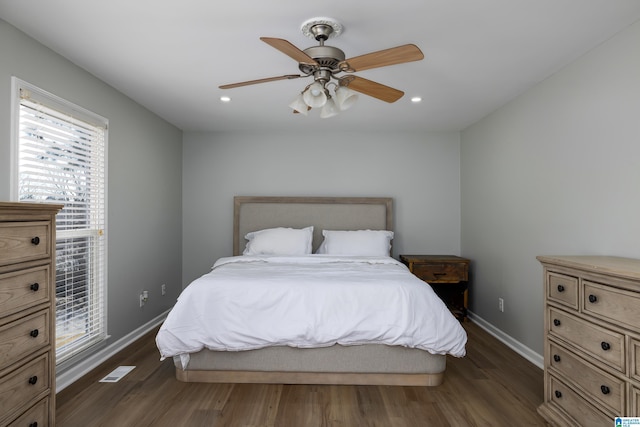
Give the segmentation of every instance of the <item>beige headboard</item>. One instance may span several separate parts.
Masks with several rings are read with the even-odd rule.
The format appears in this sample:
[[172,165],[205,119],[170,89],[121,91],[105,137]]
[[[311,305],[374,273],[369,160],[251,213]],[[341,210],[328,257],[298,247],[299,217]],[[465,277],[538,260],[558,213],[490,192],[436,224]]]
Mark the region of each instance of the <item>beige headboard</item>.
[[393,230],[393,203],[392,198],[346,197],[290,197],[236,196],[234,200],[234,230],[233,255],[240,255],[244,249],[246,244],[244,237],[248,232],[275,227],[284,227],[301,228],[314,225],[314,236],[313,251],[317,249],[322,240],[322,230],[355,230],[364,229]]

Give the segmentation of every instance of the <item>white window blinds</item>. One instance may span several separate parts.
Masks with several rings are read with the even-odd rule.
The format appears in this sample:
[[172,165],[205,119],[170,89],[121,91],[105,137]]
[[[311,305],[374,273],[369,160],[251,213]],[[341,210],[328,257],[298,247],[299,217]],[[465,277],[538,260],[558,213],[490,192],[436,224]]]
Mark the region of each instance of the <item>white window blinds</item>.
[[106,236],[106,121],[60,99],[30,88],[21,87],[19,91],[18,148],[18,200],[61,203],[65,206],[56,217],[56,356],[58,364],[106,338]]

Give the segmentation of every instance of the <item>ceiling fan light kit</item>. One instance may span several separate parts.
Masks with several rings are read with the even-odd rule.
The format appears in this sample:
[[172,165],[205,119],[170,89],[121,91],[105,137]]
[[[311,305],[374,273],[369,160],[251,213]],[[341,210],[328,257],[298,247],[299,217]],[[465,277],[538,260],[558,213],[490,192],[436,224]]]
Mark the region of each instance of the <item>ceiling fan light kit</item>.
[[300,93],[289,105],[289,106],[294,112],[295,113],[300,113],[304,115],[308,115],[308,107],[305,102],[302,93]]
[[[408,44],[347,59],[343,51],[336,47],[324,45],[325,41],[342,33],[345,27],[332,18],[320,17],[307,20],[301,25],[301,31],[307,36],[315,39],[320,44],[301,50],[286,40],[277,38],[261,37],[260,39],[298,62],[298,68],[304,75],[286,75],[219,86],[222,90],[243,86],[280,80],[313,77],[314,82],[306,86],[302,92],[288,105],[296,113],[307,115],[310,108],[322,108],[320,118],[332,117],[354,105],[358,97],[357,92],[391,103],[401,98],[404,92],[351,74],[363,70],[421,60],[425,57],[418,47],[412,44]],[[340,73],[348,73],[344,77]],[[334,95],[329,91],[333,88]]]
[[340,111],[333,98],[328,98],[326,102],[322,108],[320,115],[321,118],[327,118],[332,117],[338,114]]
[[325,105],[329,96],[325,93],[325,89],[324,85],[317,81],[310,85],[303,93],[303,99],[307,106],[314,108],[319,108]]

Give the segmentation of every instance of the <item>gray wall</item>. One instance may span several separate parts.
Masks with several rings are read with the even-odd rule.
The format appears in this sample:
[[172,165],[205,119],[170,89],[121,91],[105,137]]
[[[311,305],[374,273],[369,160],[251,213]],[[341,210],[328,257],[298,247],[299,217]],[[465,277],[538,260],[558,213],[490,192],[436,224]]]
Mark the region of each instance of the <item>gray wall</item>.
[[[542,269],[535,257],[541,254],[596,254],[640,258],[640,24],[636,23],[512,102],[464,131],[461,140],[462,254],[473,259],[473,286],[471,294],[471,308],[473,312],[517,341],[542,355],[543,319]],[[505,313],[497,311],[499,296],[505,299]]]
[[[181,289],[181,161],[182,132],[135,103],[125,96],[0,19],[0,136],[0,200],[10,200],[10,115],[11,76],[15,76],[109,119],[108,164],[108,332],[113,342],[154,318],[172,306]],[[139,309],[138,296],[142,289],[150,290],[150,299],[145,307]],[[167,283],[168,296],[160,297],[161,283]]]
[[394,198],[396,234],[394,241],[394,254],[409,253],[437,253],[460,254],[459,137],[458,132],[425,134],[409,133],[328,133],[324,135],[301,133],[186,133],[183,144],[183,284],[208,271],[217,257],[230,256],[232,252],[232,223],[233,199],[234,195],[317,196],[386,196]]

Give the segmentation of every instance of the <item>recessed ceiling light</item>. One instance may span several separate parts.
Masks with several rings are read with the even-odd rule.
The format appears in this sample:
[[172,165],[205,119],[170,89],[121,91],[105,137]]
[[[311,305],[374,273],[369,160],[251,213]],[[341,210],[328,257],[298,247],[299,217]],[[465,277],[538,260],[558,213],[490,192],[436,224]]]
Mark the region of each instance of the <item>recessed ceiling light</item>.
[[230,102],[231,100],[232,99],[228,96],[221,96],[220,99],[220,101],[224,102],[227,103],[225,102]]
[[420,103],[422,100],[422,98],[418,96],[416,96],[411,98],[411,102],[416,103]]

